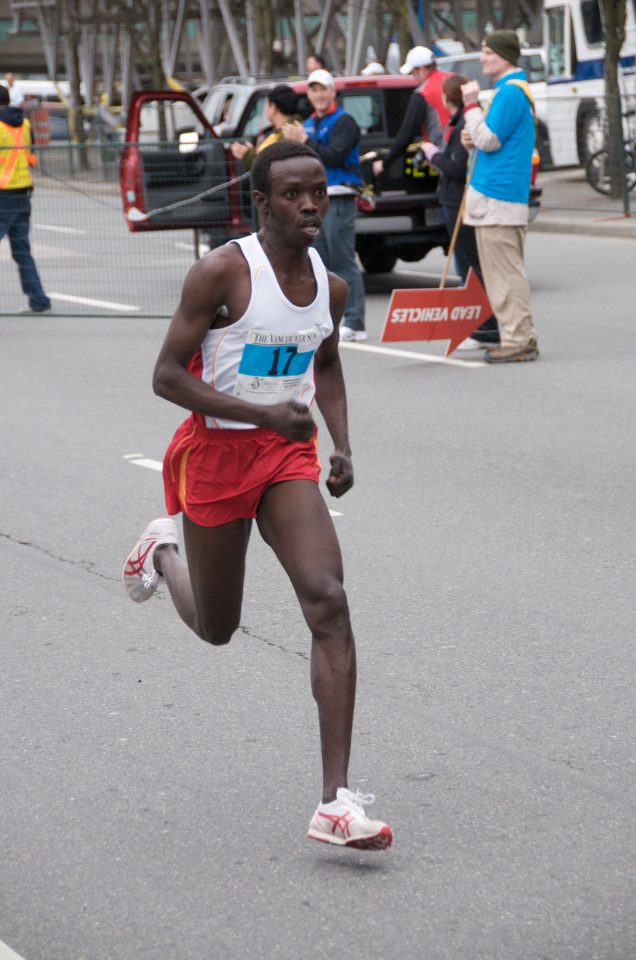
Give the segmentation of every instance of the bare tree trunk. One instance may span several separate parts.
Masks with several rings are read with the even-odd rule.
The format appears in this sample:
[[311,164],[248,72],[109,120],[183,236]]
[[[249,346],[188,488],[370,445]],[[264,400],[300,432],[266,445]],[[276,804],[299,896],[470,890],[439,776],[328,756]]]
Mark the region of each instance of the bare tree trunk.
[[605,91],[608,125],[608,136],[607,149],[610,178],[610,197],[620,198],[623,191],[624,157],[621,102],[619,84],[619,64],[621,48],[625,39],[626,11],[626,0],[603,0],[606,33],[605,42]]
[[408,23],[407,0],[384,0],[384,6],[387,12],[391,16],[395,33],[397,37],[401,58],[404,59],[411,45]]
[[519,0],[503,0],[502,7],[502,14],[500,24],[501,28],[514,29],[519,26],[520,16],[520,4]]
[[271,74],[273,67],[274,15],[270,0],[258,0],[255,4],[255,12],[257,36],[259,40],[261,72],[265,74]]
[[84,127],[82,101],[79,59],[79,46],[81,38],[81,26],[80,22],[81,0],[65,0],[62,11],[63,15],[62,24],[66,34],[70,95],[70,105],[68,109],[68,123],[72,142],[82,147],[78,151],[79,164],[82,169],[89,169],[87,150],[81,146],[87,141]]

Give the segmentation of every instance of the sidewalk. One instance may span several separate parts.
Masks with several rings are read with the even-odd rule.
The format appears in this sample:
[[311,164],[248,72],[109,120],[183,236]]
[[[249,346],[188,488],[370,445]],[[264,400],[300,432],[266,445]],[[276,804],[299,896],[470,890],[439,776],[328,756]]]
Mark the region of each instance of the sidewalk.
[[540,210],[537,217],[530,227],[532,232],[551,232],[580,234],[619,238],[636,239],[636,191],[632,191],[629,197],[632,217],[626,218],[623,213],[622,200],[613,200],[596,192],[587,182],[584,171],[579,167],[553,171],[539,172],[537,184],[543,191]]

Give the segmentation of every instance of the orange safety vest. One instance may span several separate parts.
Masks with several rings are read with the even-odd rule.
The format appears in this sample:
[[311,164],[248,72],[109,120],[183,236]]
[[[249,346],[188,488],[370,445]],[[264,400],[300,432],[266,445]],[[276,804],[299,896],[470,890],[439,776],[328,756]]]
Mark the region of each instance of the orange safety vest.
[[[11,140],[11,146],[0,151],[0,189],[11,189],[32,186],[32,179],[28,168],[37,165],[37,157],[28,149],[30,142],[25,142],[24,134],[25,130],[25,122],[19,127],[15,127],[0,121],[0,131]],[[8,185],[15,173],[15,182],[13,186]]]

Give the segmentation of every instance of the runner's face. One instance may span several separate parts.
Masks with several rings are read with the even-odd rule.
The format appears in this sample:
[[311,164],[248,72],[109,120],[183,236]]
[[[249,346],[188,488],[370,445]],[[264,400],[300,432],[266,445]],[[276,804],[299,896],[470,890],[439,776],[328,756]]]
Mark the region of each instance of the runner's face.
[[269,195],[266,199],[263,194],[257,194],[258,204],[265,212],[265,224],[269,231],[275,231],[275,239],[300,247],[309,247],[317,237],[328,206],[325,171],[321,161],[307,156],[299,156],[273,162],[269,172]]

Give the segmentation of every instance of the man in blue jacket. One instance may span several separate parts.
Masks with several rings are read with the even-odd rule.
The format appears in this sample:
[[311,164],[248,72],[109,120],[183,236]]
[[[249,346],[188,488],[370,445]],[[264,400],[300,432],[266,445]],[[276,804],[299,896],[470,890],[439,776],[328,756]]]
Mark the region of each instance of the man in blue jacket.
[[282,129],[284,138],[305,144],[317,153],[325,167],[329,202],[328,212],[321,225],[320,232],[315,245],[326,267],[346,281],[349,287],[349,298],[340,332],[340,340],[357,341],[367,340],[365,325],[365,302],[363,282],[355,253],[356,196],[363,184],[360,166],[359,147],[360,131],[354,119],[337,103],[334,77],[327,71],[319,68],[309,74],[307,96],[314,110],[303,126],[292,123],[285,124]]
[[483,72],[495,80],[494,94],[489,109],[484,113],[478,103],[479,83],[472,80],[462,87],[465,117],[464,144],[478,149],[473,171],[467,192],[464,222],[475,227],[477,244],[486,292],[499,326],[501,345],[486,352],[485,360],[490,363],[499,363],[536,360],[539,352],[530,305],[530,295],[524,260],[532,161],[535,139],[535,113],[533,99],[523,71],[517,67],[521,52],[518,37],[514,31],[498,30],[486,36],[483,42],[481,57]]

